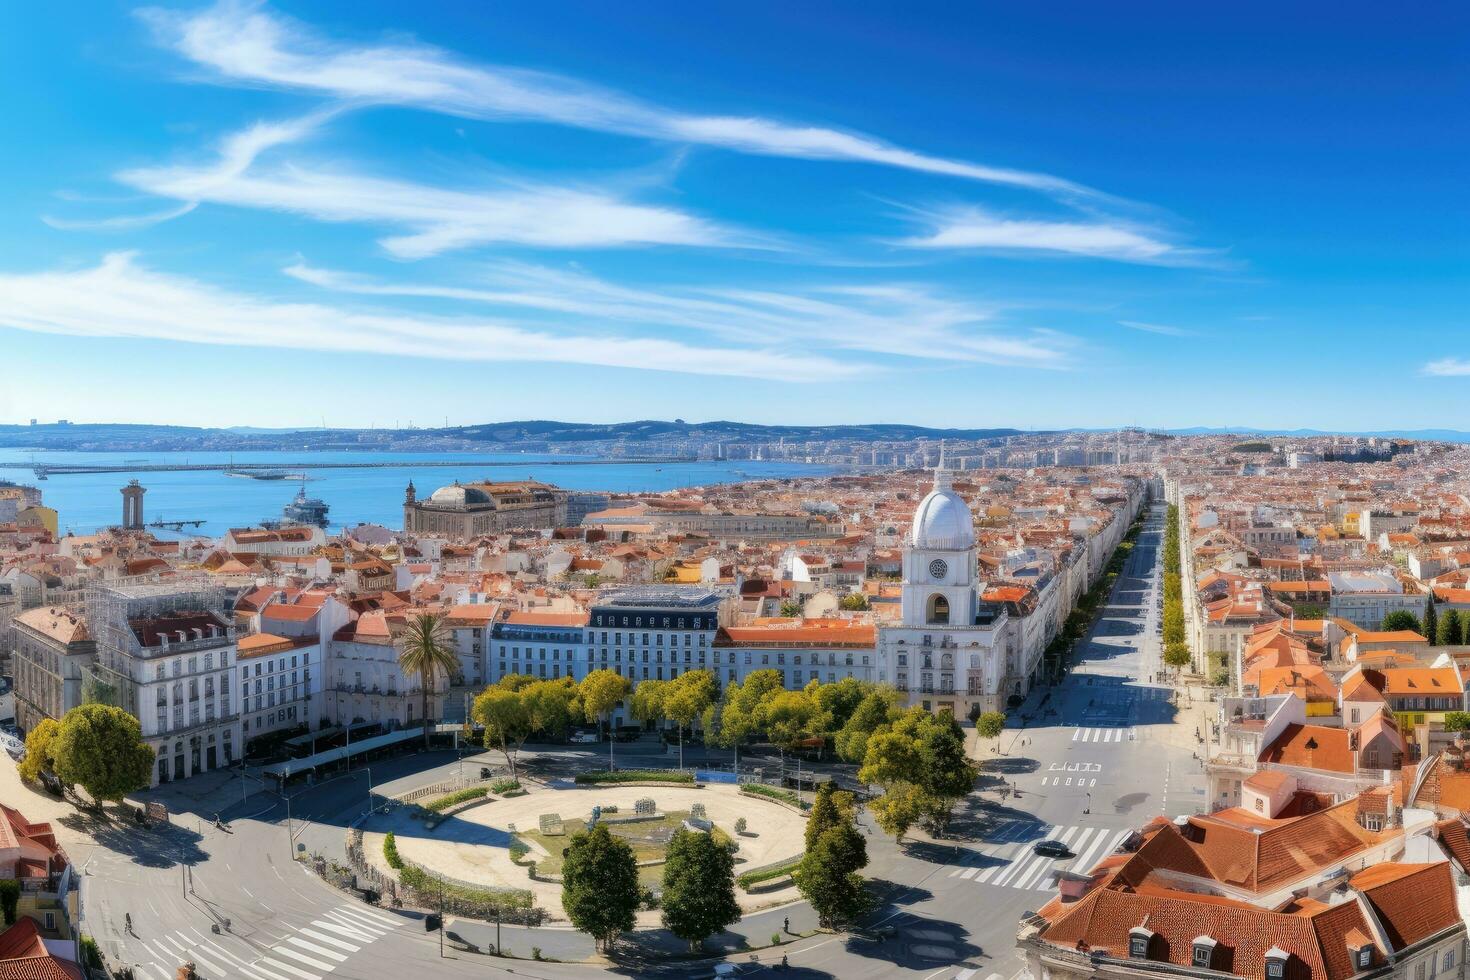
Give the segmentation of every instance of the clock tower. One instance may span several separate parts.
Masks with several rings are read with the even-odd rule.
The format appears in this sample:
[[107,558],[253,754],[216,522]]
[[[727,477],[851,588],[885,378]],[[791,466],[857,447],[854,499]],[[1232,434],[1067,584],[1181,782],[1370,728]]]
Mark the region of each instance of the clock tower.
[[899,620],[879,628],[879,681],[891,681],[908,703],[928,711],[949,712],[962,722],[973,713],[1002,706],[1000,683],[1006,669],[1010,628],[1005,607],[982,601],[985,584],[977,580],[977,548],[971,510],[955,490],[942,452],[931,490],[919,504],[903,548],[903,577]]
[[963,499],[953,489],[952,478],[942,459],[935,472],[933,488],[918,506],[903,554],[902,623],[910,627],[968,626],[974,623],[977,604],[976,574],[976,546],[971,512]]

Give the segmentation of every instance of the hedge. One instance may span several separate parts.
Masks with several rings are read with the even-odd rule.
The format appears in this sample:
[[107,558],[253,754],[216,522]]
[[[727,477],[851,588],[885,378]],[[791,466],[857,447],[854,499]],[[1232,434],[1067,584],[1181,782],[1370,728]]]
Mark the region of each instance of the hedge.
[[757,784],[742,784],[739,791],[743,794],[763,797],[796,806],[804,810],[809,809],[810,805],[805,802],[793,791]]
[[470,800],[484,798],[489,792],[489,788],[481,786],[463,789],[437,798],[423,805],[425,809],[436,813],[441,812],[457,804]]
[[641,782],[694,783],[693,773],[664,770],[621,770],[578,773],[574,782],[581,784],[619,783]]
[[749,890],[753,885],[787,876],[792,876],[798,869],[801,862],[799,858],[787,863],[766,869],[748,872],[737,877],[737,884],[744,890]]
[[386,863],[395,870],[401,871],[406,866],[397,852],[395,834],[390,830],[384,838],[383,851]]
[[514,909],[528,909],[532,907],[534,899],[531,891],[524,889],[489,889],[473,888],[443,881],[430,875],[415,865],[407,864],[399,871],[399,880],[402,885],[429,896],[441,893],[475,903]]

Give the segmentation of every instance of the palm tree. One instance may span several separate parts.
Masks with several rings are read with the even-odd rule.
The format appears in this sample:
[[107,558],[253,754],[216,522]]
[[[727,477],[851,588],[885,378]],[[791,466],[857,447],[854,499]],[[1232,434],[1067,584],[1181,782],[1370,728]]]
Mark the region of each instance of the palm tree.
[[427,751],[430,743],[429,692],[441,672],[447,677],[459,672],[460,665],[456,654],[450,645],[449,632],[441,613],[419,613],[408,621],[407,628],[402,637],[403,644],[398,655],[399,668],[406,674],[418,677],[423,695],[424,746]]

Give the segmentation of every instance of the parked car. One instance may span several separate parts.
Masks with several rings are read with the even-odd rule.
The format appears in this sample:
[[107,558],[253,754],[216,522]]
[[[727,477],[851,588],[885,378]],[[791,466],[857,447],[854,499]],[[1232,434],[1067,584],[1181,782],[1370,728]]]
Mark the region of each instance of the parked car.
[[1073,852],[1063,843],[1053,840],[1044,840],[1036,842],[1033,846],[1033,852],[1038,855],[1057,858],[1064,858],[1073,856]]
[[596,732],[586,731],[577,731],[570,736],[569,742],[573,744],[595,744],[600,742],[600,737]]

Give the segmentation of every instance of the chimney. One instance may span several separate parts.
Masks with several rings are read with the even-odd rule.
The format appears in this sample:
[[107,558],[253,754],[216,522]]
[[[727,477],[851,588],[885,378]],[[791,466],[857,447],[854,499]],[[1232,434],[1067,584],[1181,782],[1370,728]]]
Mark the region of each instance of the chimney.
[[183,629],[179,629],[177,632],[178,636],[178,640],[180,643],[184,643],[188,641],[188,635],[187,631]]

